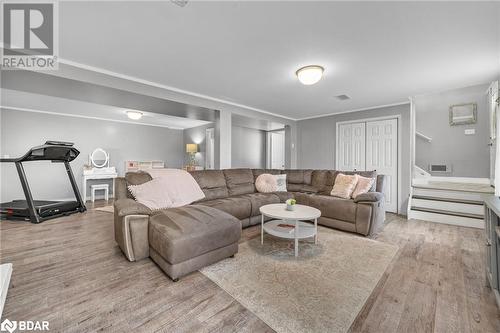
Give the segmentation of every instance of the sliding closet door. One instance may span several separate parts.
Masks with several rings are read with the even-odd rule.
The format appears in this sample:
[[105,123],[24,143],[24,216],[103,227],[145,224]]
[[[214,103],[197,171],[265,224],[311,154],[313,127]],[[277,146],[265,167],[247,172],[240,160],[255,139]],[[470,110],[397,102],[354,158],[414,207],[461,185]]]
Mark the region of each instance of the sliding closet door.
[[385,195],[386,205],[386,211],[391,212],[397,212],[397,181],[398,179],[397,174],[398,170],[397,161],[398,138],[397,129],[397,119],[389,119],[391,120],[372,121],[366,123],[366,170],[376,170],[378,174],[387,175]]
[[344,171],[365,170],[365,123],[355,123],[353,124],[343,124],[339,126],[339,138],[338,147],[339,151],[337,168]]

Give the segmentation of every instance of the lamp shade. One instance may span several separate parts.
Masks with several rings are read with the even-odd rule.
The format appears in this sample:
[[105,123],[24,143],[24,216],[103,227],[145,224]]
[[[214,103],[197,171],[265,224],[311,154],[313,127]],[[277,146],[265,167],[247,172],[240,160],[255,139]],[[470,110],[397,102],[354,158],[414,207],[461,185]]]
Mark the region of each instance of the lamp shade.
[[194,153],[198,152],[198,145],[196,144],[186,144],[186,152],[189,153]]

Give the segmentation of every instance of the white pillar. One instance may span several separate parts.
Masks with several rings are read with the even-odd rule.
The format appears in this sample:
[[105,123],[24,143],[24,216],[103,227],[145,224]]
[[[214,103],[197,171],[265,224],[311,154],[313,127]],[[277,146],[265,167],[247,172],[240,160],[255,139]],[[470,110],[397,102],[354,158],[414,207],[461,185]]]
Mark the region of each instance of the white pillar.
[[226,169],[231,168],[231,142],[232,116],[230,111],[216,110],[215,137],[215,169]]

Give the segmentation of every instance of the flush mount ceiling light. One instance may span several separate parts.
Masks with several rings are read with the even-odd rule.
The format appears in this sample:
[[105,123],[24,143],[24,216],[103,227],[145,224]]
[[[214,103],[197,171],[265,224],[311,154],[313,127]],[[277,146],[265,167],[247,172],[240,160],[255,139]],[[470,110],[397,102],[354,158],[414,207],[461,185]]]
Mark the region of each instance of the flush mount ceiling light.
[[305,85],[312,85],[316,83],[321,80],[324,70],[324,68],[318,65],[310,65],[301,68],[296,71],[296,74],[300,82]]
[[126,113],[129,119],[136,120],[138,120],[142,118],[143,114],[142,112],[136,111],[126,111]]

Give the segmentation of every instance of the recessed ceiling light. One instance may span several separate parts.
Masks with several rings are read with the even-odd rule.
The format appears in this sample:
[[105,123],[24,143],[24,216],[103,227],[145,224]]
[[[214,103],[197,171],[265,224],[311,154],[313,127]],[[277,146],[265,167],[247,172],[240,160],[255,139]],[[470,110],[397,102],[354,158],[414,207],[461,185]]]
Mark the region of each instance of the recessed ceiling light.
[[136,111],[126,111],[127,117],[133,120],[138,120],[142,118],[143,114],[142,112]]
[[324,70],[324,68],[318,65],[310,65],[301,68],[296,71],[296,74],[300,82],[305,85],[311,85],[316,83],[321,80]]

